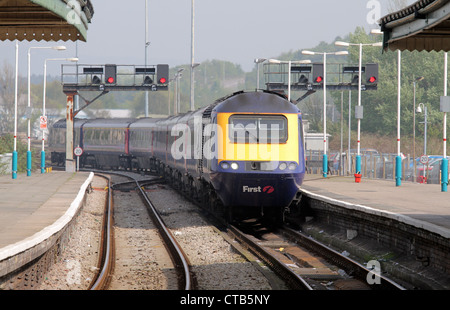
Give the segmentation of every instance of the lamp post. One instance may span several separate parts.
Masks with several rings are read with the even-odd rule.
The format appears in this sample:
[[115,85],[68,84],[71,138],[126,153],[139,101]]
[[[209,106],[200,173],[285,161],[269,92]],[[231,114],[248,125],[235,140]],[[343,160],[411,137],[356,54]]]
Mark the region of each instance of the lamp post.
[[190,110],[193,111],[195,110],[195,83],[194,68],[198,67],[201,64],[199,63],[193,63],[191,66],[191,71],[192,73],[191,78],[192,76],[191,85],[191,103]]
[[327,177],[328,168],[327,149],[327,143],[326,130],[327,132],[326,123],[326,78],[327,76],[326,71],[327,73],[326,66],[326,56],[329,55],[348,55],[348,51],[342,51],[326,53],[327,52],[316,52],[303,50],[301,54],[308,55],[317,55],[315,54],[323,55],[323,66],[324,70],[323,89],[323,107],[324,131],[323,136],[324,142],[323,165],[323,177]]
[[[337,46],[359,46],[359,62],[358,85],[358,108],[361,112],[361,94],[362,86],[361,82],[362,76],[362,50],[363,46],[374,46],[381,47],[383,42],[370,43],[366,44],[360,43],[351,43],[340,41],[336,41],[335,44]],[[357,118],[357,153],[355,167],[355,172],[360,175],[361,172],[361,166],[360,143],[360,127],[361,123],[362,113],[359,115],[355,115]]]
[[[441,192],[447,192],[448,182],[448,161],[446,153],[447,131],[447,114],[448,112],[446,108],[443,113],[444,113],[443,122],[443,158],[441,162]],[[447,95],[448,66],[448,56],[447,51],[444,55],[444,96],[446,97]]]
[[[423,155],[426,155],[427,153],[427,108],[424,103],[419,103],[419,104],[416,111],[418,112],[416,113],[422,113],[422,111],[424,111],[424,151]],[[423,110],[422,109],[423,106]]]
[[[43,112],[42,117],[46,119],[45,101],[46,103],[46,79],[47,73],[46,75],[47,67],[47,61],[66,61],[77,62],[79,58],[53,58],[49,59],[45,59],[44,64],[44,74],[43,95]],[[44,129],[42,129],[42,140],[41,161],[41,173],[45,173],[45,145],[44,147],[45,140],[44,133]]]
[[65,46],[53,46],[51,47],[30,47],[28,50],[28,106],[28,132],[28,140],[27,163],[27,176],[31,176],[32,164],[31,141],[31,130],[30,126],[31,112],[31,50],[34,49],[51,49],[59,51],[67,50]]
[[175,104],[174,115],[176,115],[180,113],[180,92],[179,83],[182,76],[182,72],[184,71],[184,68],[181,68],[177,70],[177,72],[174,77],[175,81]]
[[15,94],[14,125],[14,147],[13,151],[12,170],[12,179],[17,179],[18,162],[17,143],[17,116],[18,94],[18,61],[19,47],[18,42],[16,39],[15,50]]
[[190,83],[190,111],[194,111],[195,108],[194,103],[194,51],[194,23],[195,9],[194,4],[195,6],[194,0],[191,0],[191,62]]
[[268,59],[262,58],[255,58],[254,60],[254,64],[255,62],[257,66],[257,89],[256,87],[257,91],[259,88],[259,74],[260,76],[259,72],[260,68],[259,67],[260,63],[262,63]]
[[291,65],[294,64],[308,64],[312,62],[309,60],[289,61],[285,61],[274,59],[268,59],[269,63],[282,64],[288,64],[288,99],[290,102],[291,92]]
[[[413,81],[413,105],[414,103],[413,112],[413,159],[413,182],[417,181],[416,180],[416,162],[415,143],[415,131],[416,125],[415,127],[416,111],[416,84],[420,81],[424,79],[424,77],[422,76],[417,78]],[[419,110],[420,107],[419,106],[417,110]],[[421,112],[417,111],[418,112],[420,113]]]

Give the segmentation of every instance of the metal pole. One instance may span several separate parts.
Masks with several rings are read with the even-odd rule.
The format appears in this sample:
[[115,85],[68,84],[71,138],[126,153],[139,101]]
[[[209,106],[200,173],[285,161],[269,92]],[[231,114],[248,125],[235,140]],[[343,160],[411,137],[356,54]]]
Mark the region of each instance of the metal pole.
[[[41,173],[45,173],[45,149],[44,143],[45,145],[44,129],[42,129],[42,141],[41,160]],[[44,118],[46,113],[45,109],[45,105],[46,89],[46,76],[47,64],[47,60],[45,60],[44,63],[44,75],[43,94],[43,113],[42,115]]]
[[327,150],[327,143],[326,130],[327,132],[326,123],[326,83],[327,79],[326,66],[326,53],[323,53],[323,58],[324,74],[323,93],[324,97],[323,102],[324,100],[323,107],[324,128],[323,139],[324,137],[324,142],[323,163],[323,177],[326,178],[327,176],[328,167]]
[[[148,39],[148,0],[145,0],[145,68],[147,68],[147,50],[149,42]],[[148,117],[149,113],[149,106],[148,95],[148,91],[145,91],[145,116]]]
[[424,104],[424,135],[424,155],[427,155],[427,108]]
[[351,172],[351,154],[350,156],[351,148],[351,89],[349,92],[349,107],[348,126],[348,151],[347,155],[348,167],[348,173],[350,176]]
[[[27,121],[28,125],[28,131],[27,129],[28,136],[28,140],[27,161],[27,176],[31,176],[31,166],[32,162],[31,143],[30,138],[31,132],[31,128],[30,130],[31,124],[31,111]],[[28,97],[27,99],[28,103],[27,105],[29,110],[31,106],[31,96],[30,92],[31,84],[30,80],[31,80],[30,74],[31,70],[30,65],[31,67],[31,48],[29,48],[28,51],[28,86],[27,84],[28,92]]]
[[416,162],[415,143],[415,138],[416,134],[415,129],[416,111],[416,81],[414,81],[413,84],[413,95],[414,93],[413,99],[414,97],[413,104],[414,104],[413,111],[413,178],[412,182],[415,182],[416,180]]
[[[355,173],[357,174],[361,174],[361,166],[360,145],[360,125],[361,121],[360,116],[358,116],[357,121],[357,152],[355,169]],[[362,43],[360,43],[359,46],[359,68],[358,89],[358,107],[362,106],[361,105],[361,90],[362,70]]]
[[401,184],[401,177],[402,179],[401,171],[402,171],[401,167],[401,163],[402,159],[401,160],[400,143],[400,117],[401,95],[401,52],[402,51],[398,50],[398,95],[397,116],[398,114],[397,121],[397,148],[396,167],[396,171],[395,169],[396,175],[395,177],[396,181],[396,186],[400,186]]
[[[443,129],[443,158],[441,164],[441,191],[443,192],[447,192],[448,180],[448,161],[446,153],[446,144],[447,128],[446,130],[447,124],[447,112],[444,112]],[[447,52],[445,53],[444,64],[444,96],[447,96],[447,73],[448,67],[447,69],[448,61]]]
[[16,51],[15,57],[16,55],[15,64],[16,65],[15,72],[15,104],[14,131],[14,149],[13,153],[12,170],[12,179],[17,179],[18,162],[17,143],[17,115],[18,93],[18,53],[19,49],[18,42],[16,39],[15,53]]
[[190,104],[190,110],[193,111],[195,110],[194,97],[194,0],[192,0],[191,15],[191,67],[190,88],[191,92],[190,97],[191,97]]
[[339,165],[339,175],[343,175],[343,168],[344,170],[342,163],[343,141],[343,107],[344,93],[345,92],[341,91],[341,127],[340,142],[340,146]]
[[290,101],[291,95],[291,62],[289,59],[288,64],[288,101]]

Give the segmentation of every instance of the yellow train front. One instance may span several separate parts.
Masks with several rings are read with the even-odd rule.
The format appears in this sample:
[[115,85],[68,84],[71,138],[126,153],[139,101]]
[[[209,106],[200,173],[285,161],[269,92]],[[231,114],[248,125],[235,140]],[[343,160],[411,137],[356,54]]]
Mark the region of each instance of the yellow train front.
[[[256,92],[241,92],[233,95],[216,104],[211,113],[210,122],[216,125],[215,134],[211,136],[217,147],[206,142],[203,146],[203,154],[213,154],[207,162],[209,180],[218,196],[225,207],[233,208],[233,215],[241,214],[261,214],[278,215],[296,199],[305,174],[305,161],[303,143],[302,117],[300,110],[283,96],[275,93],[264,91]],[[207,129],[204,134],[209,135]]]

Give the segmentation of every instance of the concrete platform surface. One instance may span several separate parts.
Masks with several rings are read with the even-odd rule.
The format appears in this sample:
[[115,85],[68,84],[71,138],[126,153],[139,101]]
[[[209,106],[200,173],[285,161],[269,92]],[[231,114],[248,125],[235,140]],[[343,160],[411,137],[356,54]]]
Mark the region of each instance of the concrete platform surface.
[[77,211],[84,196],[87,187],[93,178],[93,174],[84,172],[72,173],[56,171],[44,174],[36,173],[30,176],[19,174],[16,180],[9,175],[0,176],[0,261],[38,244],[65,226]]
[[441,185],[429,184],[423,184],[408,182],[402,182],[400,186],[396,186],[394,181],[371,179],[362,179],[360,183],[355,183],[354,177],[339,177],[329,176],[325,179],[319,175],[307,175],[302,186],[302,190],[306,193],[337,202],[346,207],[361,210],[365,212],[377,213],[400,220],[409,224],[415,225],[450,238],[450,192],[441,192]]

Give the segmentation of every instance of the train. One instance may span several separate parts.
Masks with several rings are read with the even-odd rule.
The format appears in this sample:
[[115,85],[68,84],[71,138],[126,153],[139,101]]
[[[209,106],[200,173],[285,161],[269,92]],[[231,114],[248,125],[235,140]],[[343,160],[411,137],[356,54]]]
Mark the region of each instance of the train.
[[[280,219],[296,205],[302,197],[299,190],[305,176],[305,152],[303,134],[302,114],[298,107],[287,99],[284,94],[264,90],[240,91],[219,99],[207,106],[194,111],[164,118],[108,119],[74,119],[74,147],[79,146],[84,150],[79,159],[80,167],[86,168],[131,170],[155,173],[162,176],[178,190],[207,208],[230,219],[244,218],[258,214]],[[53,124],[49,136],[52,166],[62,166],[65,162],[65,118]]]

